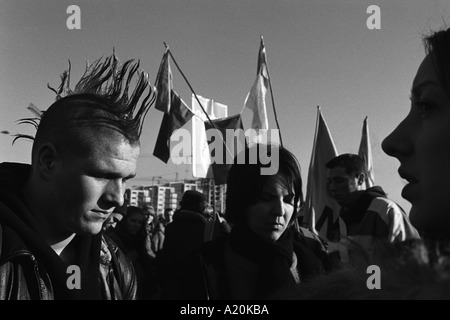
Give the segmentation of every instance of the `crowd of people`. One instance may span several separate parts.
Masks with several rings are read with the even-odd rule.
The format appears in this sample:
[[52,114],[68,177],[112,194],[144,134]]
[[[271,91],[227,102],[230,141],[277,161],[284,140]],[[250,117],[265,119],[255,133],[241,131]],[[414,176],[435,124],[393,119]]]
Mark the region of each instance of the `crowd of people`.
[[[385,153],[400,160],[399,175],[408,182],[401,195],[412,204],[409,214],[386,195],[381,186],[364,187],[365,169],[362,159],[352,154],[341,155],[327,162],[329,192],[341,207],[340,215],[346,226],[347,247],[350,258],[346,261],[330,253],[327,241],[297,222],[304,203],[304,177],[297,159],[286,146],[254,144],[245,148],[243,157],[237,156],[228,174],[225,213],[213,212],[202,192],[187,190],[176,209],[170,208],[159,215],[152,206],[138,207],[124,205],[125,182],[134,177],[140,150],[140,136],[145,117],[157,94],[144,72],[139,71],[139,63],[132,59],[121,65],[114,55],[90,64],[74,89],[70,89],[70,71],[63,73],[61,85],[55,90],[56,100],[41,116],[33,144],[30,165],[15,163],[0,163],[0,300],[54,299],[153,300],[185,299],[189,300],[346,299],[450,299],[450,216],[447,198],[450,191],[450,29],[433,32],[424,39],[426,53],[412,84],[410,113],[381,144]],[[368,266],[381,267],[381,289],[368,289]],[[263,151],[279,155],[276,174],[266,175],[263,169],[272,165]],[[128,89],[134,76],[136,86],[130,95]],[[71,275],[69,266],[79,266]]]

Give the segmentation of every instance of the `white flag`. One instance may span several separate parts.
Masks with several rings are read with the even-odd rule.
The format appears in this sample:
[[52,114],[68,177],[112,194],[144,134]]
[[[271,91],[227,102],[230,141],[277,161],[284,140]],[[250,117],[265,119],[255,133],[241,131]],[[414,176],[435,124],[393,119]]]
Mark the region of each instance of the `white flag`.
[[[253,115],[251,128],[264,135],[269,127],[268,124],[268,119],[266,105],[266,96],[269,85],[267,66],[266,52],[262,36],[259,49],[258,58],[257,74],[255,81],[244,102],[244,108],[252,109]],[[260,134],[256,136],[259,138]]]
[[374,174],[373,161],[371,147],[369,132],[368,123],[368,119],[366,116],[363,123],[362,135],[360,144],[358,154],[364,161],[366,168],[367,172],[365,182],[367,188],[374,186]]
[[317,115],[316,130],[313,144],[313,148],[308,175],[307,187],[305,203],[305,209],[302,224],[306,225],[308,228],[328,241],[337,241],[345,230],[339,230],[342,229],[339,217],[339,205],[330,195],[327,184],[327,169],[325,165],[327,162],[338,155],[337,151],[327,125],[318,106]]
[[[194,177],[200,178],[213,177],[212,171],[210,166],[211,164],[211,159],[204,122],[209,120],[208,119],[198,102],[194,94],[192,94],[192,110],[196,116],[192,117],[192,173]],[[223,118],[227,117],[227,112],[228,108],[225,104],[218,103],[211,99],[205,98],[197,94],[198,99],[211,120]]]

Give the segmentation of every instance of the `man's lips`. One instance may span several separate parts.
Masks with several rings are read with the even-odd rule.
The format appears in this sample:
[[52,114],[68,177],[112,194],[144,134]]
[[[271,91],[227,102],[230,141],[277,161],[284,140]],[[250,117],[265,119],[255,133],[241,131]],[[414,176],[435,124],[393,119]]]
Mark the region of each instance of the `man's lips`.
[[110,214],[110,212],[105,210],[101,210],[95,209],[91,211],[97,214],[101,217],[104,218],[102,217],[107,218]]

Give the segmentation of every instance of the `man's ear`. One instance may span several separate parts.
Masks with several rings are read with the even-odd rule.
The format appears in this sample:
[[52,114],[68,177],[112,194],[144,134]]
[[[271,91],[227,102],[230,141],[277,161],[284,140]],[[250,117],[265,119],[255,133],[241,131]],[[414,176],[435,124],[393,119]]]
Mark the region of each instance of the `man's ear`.
[[40,175],[44,180],[49,180],[51,174],[55,168],[55,163],[58,156],[57,149],[53,143],[45,143],[39,147],[37,155],[37,168]]

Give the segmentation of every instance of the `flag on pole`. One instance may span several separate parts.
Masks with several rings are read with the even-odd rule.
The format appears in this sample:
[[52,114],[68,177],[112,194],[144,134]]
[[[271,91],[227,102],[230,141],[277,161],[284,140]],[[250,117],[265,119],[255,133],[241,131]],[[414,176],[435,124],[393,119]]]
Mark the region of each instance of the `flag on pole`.
[[[197,95],[198,98],[202,105],[205,109],[206,113],[209,115],[210,119],[217,119],[224,118],[228,116],[228,106],[217,102],[212,99],[207,98]],[[198,110],[201,110],[201,108],[198,104],[198,102],[195,98],[195,96],[193,93],[192,98],[193,106],[195,105]],[[207,119],[203,111],[202,112],[202,116],[205,120],[206,121]]]
[[[214,181],[216,185],[226,184],[228,173],[236,155],[244,150],[247,144],[243,127],[241,115],[237,114],[229,117],[213,120],[212,121],[218,131],[208,131],[210,133],[214,132],[214,139],[209,139],[209,150],[212,160],[211,168],[213,173]],[[210,130],[215,129],[213,125],[207,121],[204,124],[206,130]]]
[[[209,122],[208,116],[212,121],[214,119],[227,117],[228,106],[218,103],[213,100],[197,95],[192,94],[192,111],[196,116],[192,118],[192,173],[194,177],[200,178],[213,177],[210,166],[211,164],[211,158],[208,145],[207,136],[205,128],[205,122]],[[201,106],[198,104],[200,100]],[[208,117],[205,114],[206,111]],[[205,111],[203,111],[202,106]]]
[[258,58],[257,75],[254,83],[245,100],[244,107],[252,110],[253,114],[252,124],[251,127],[257,130],[268,130],[268,120],[266,106],[266,94],[269,87],[269,81],[267,67],[266,52],[262,36],[259,49]]
[[369,132],[368,123],[368,117],[365,117],[363,124],[362,135],[360,144],[358,154],[364,161],[366,168],[367,172],[365,182],[367,188],[374,186],[374,174],[373,161],[371,147]]
[[317,116],[316,129],[313,144],[313,148],[308,175],[307,187],[305,203],[305,209],[302,224],[328,241],[338,241],[342,232],[340,229],[339,214],[339,206],[336,201],[332,199],[328,191],[327,176],[327,169],[325,165],[327,162],[338,155],[337,151],[327,125],[321,113],[320,107],[317,108]]
[[171,105],[171,92],[173,88],[172,79],[172,74],[169,61],[169,49],[167,46],[161,61],[158,73],[155,82],[155,86],[157,89],[157,94],[155,104],[155,109],[163,112],[169,114],[170,109]]
[[170,138],[175,130],[179,129],[191,119],[194,115],[184,102],[173,89],[171,92],[171,103],[170,112],[164,114],[161,126],[158,135],[153,154],[155,156],[164,162],[167,163],[170,157]]

